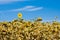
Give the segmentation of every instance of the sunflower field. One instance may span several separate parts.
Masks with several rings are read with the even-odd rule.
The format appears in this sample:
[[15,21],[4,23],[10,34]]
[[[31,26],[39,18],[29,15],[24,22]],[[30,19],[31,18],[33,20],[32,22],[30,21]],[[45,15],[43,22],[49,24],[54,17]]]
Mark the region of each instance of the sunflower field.
[[[18,15],[18,19],[8,22],[0,22],[0,40],[60,40],[60,22],[56,21],[57,20],[50,22],[42,22],[42,18],[38,18],[32,21],[26,21],[23,19],[22,18],[22,14],[20,12]],[[56,18],[57,18],[57,17],[56,16]]]
[[10,22],[0,22],[0,40],[60,40],[60,22],[54,21],[52,23],[48,22],[41,22],[42,20],[42,18],[38,18],[32,22],[30,21],[26,21],[23,19],[18,19],[20,20],[16,19],[18,20],[14,20]]

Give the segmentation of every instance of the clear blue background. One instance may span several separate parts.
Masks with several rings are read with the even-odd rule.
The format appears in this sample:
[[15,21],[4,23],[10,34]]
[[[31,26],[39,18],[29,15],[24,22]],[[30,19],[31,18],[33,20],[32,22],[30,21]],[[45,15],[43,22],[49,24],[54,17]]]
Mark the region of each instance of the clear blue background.
[[[6,0],[4,3],[3,0],[0,4],[0,21],[10,21],[14,19],[18,18],[17,15],[20,11],[23,15],[23,17],[26,21],[27,20],[33,19],[37,17],[42,17],[43,19],[43,21],[50,21],[54,20],[54,17],[57,16],[58,16],[58,21],[60,21],[60,0],[31,0],[27,1],[28,0],[24,1],[19,1],[7,2],[6,4]],[[32,6],[39,7],[43,7],[43,9],[42,10],[30,11],[22,11],[24,10],[16,11],[8,11],[11,10],[22,8],[26,6]]]

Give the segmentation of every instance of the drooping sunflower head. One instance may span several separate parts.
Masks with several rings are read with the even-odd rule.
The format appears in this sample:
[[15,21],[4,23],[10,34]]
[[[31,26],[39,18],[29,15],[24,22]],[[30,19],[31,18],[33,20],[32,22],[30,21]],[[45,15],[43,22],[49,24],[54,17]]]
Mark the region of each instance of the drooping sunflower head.
[[36,21],[42,21],[42,18],[40,17],[36,19],[38,20]]

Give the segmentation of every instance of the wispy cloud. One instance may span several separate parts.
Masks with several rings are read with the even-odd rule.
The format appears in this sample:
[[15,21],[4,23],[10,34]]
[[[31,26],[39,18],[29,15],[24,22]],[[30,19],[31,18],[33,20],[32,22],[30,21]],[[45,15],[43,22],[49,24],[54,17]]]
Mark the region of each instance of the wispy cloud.
[[11,10],[9,11],[33,11],[42,10],[43,8],[44,7],[40,7],[30,6],[25,6],[25,7],[17,9]]
[[20,1],[29,1],[27,0],[0,0],[0,4],[4,4],[13,2]]
[[13,12],[24,11],[28,11],[26,12],[32,11],[36,11],[44,9],[43,7],[39,7],[33,6],[26,6],[21,8],[15,9],[8,10],[0,11],[1,12]]

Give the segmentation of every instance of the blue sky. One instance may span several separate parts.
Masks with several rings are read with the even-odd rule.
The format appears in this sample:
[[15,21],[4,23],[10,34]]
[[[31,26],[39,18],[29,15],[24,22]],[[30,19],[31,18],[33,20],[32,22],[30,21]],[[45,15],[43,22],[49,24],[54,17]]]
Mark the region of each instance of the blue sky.
[[17,19],[18,18],[17,15],[20,11],[23,15],[23,19],[27,20],[34,19],[38,17],[42,17],[43,19],[43,21],[50,21],[54,20],[54,17],[57,16],[58,16],[58,22],[60,19],[60,0],[1,0],[3,1],[0,0],[0,21],[10,21],[14,19]]

